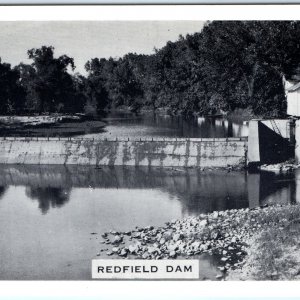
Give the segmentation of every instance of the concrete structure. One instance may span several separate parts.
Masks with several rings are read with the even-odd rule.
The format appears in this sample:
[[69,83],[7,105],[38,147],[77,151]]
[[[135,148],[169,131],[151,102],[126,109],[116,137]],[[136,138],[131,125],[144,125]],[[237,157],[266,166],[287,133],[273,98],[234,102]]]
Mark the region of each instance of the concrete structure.
[[260,122],[279,135],[283,138],[290,139],[291,137],[292,132],[291,131],[291,120],[289,119],[269,119],[267,120],[260,120]]
[[300,120],[296,120],[295,125],[295,138],[296,142],[295,147],[295,157],[296,163],[300,164]]
[[291,86],[290,86],[286,89],[287,103],[287,114],[293,116],[300,117],[300,83],[298,83]]
[[248,164],[253,165],[265,164],[265,163],[269,164],[281,162],[285,161],[292,157],[293,153],[290,141],[291,137],[291,132],[290,119],[276,120],[251,120],[249,123],[248,152]]
[[247,138],[223,138],[215,139],[211,138],[187,139],[182,138],[154,139],[125,139],[103,140],[67,138],[0,138],[0,164],[60,164],[97,165],[157,166],[202,167],[223,167],[241,165],[246,165],[247,142]]

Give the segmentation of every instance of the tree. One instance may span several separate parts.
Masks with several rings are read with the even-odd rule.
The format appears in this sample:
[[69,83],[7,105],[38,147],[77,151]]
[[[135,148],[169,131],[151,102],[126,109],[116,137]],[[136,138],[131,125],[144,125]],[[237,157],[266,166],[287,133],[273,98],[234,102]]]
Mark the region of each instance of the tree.
[[101,112],[106,109],[109,104],[109,95],[108,90],[106,84],[108,83],[109,79],[108,79],[111,75],[113,71],[113,63],[104,59],[99,60],[98,58],[94,58],[86,63],[85,68],[88,73],[88,76],[86,82],[86,90],[85,90],[87,98],[87,102],[85,106],[85,111],[90,114],[93,114]]
[[20,75],[17,69],[11,69],[10,64],[2,63],[0,58],[0,104],[1,102],[0,109],[0,113],[3,114],[21,113],[23,109],[25,98],[25,92],[22,87],[19,83],[19,77]]
[[34,48],[28,51],[28,57],[34,61],[30,66],[26,66],[23,64],[20,66],[23,83],[27,91],[27,110],[36,111],[40,113],[46,112],[48,113],[61,111],[72,112],[73,103],[74,87],[72,77],[68,72],[68,67],[73,71],[75,67],[73,59],[66,55],[63,55],[58,58],[54,58],[54,47],[43,46],[39,49]]

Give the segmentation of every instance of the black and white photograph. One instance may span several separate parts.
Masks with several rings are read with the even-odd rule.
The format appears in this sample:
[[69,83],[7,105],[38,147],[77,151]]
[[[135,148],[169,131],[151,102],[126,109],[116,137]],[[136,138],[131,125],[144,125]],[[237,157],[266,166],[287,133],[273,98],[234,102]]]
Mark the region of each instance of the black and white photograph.
[[0,20],[0,280],[190,279],[204,281],[300,280],[300,20],[196,20],[34,21],[6,21]]

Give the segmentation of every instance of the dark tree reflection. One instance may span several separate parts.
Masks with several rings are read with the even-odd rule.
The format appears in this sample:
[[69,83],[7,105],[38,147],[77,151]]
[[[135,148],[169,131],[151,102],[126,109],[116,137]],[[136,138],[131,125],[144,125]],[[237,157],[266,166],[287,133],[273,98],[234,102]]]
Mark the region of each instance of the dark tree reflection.
[[50,207],[55,208],[59,208],[66,204],[65,203],[69,201],[70,194],[71,188],[56,188],[52,187],[40,188],[27,187],[26,190],[26,195],[32,199],[37,200],[38,200],[39,204],[39,208],[43,214],[46,214],[50,208]]
[[0,186],[0,200],[2,198],[7,190],[8,186]]

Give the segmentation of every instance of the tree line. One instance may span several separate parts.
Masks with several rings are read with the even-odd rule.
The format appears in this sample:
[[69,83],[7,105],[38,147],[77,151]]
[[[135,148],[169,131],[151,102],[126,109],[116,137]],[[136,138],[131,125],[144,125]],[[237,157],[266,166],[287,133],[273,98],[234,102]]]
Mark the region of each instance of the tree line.
[[220,112],[230,112],[238,108],[248,108],[254,115],[265,116],[282,116],[286,110],[286,100],[284,88],[285,80],[299,81],[300,51],[300,22],[294,21],[214,21],[207,23],[198,33],[182,36],[175,42],[168,42],[162,49],[157,49],[150,55],[130,53],[120,58],[94,58],[85,63],[86,77],[75,72],[74,59],[65,54],[56,59],[52,45],[31,49],[27,52],[30,64],[21,63],[13,68],[7,63],[0,62],[0,114],[81,113],[92,114],[125,106],[136,112],[142,109],[165,109],[173,114],[189,115],[193,114],[202,115]]

